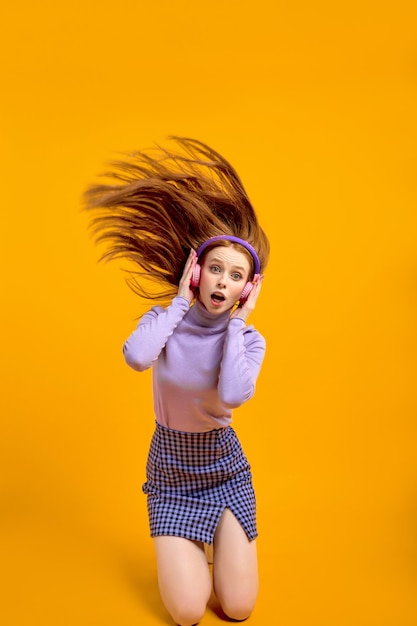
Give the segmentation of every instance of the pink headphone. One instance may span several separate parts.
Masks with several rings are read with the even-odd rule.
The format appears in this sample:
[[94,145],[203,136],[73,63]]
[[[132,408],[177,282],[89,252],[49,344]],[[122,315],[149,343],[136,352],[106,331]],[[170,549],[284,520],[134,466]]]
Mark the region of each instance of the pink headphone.
[[[199,258],[204,250],[213,242],[221,240],[227,240],[236,243],[238,243],[247,249],[252,255],[254,263],[254,273],[255,275],[260,273],[260,262],[257,254],[254,248],[246,241],[234,236],[225,235],[221,235],[210,238],[197,248],[197,258]],[[194,269],[191,281],[191,286],[198,287],[200,280],[201,266],[197,263]],[[253,282],[247,282],[240,296],[240,301],[241,303],[245,301],[249,295],[253,287]]]

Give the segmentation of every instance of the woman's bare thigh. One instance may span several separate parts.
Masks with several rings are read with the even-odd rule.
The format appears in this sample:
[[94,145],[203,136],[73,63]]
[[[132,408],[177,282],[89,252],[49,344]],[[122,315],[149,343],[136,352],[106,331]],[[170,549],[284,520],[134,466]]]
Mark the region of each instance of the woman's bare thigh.
[[211,593],[211,578],[203,544],[179,537],[168,536],[154,537],[154,544],[156,553],[159,589],[165,606],[177,624],[194,624],[200,620],[204,613]]
[[258,573],[256,540],[250,541],[245,532],[229,508],[225,510],[217,527],[214,539],[214,553],[213,572],[215,593],[225,613],[230,617],[238,620],[245,619],[253,610],[258,593]]

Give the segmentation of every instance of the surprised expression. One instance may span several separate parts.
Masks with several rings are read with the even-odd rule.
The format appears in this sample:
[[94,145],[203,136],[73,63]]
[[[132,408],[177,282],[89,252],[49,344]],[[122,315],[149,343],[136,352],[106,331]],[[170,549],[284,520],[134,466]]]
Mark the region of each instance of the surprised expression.
[[216,313],[222,313],[232,308],[238,301],[247,281],[249,280],[250,268],[249,260],[245,254],[235,249],[233,245],[229,247],[221,246],[211,249],[205,256],[201,269],[199,291],[199,299],[209,312]]

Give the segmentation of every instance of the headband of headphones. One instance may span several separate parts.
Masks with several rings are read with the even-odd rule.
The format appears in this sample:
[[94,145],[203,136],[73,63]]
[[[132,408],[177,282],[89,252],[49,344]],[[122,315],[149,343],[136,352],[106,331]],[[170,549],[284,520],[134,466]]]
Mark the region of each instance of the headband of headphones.
[[234,236],[224,235],[220,235],[212,237],[199,246],[197,250],[197,258],[199,258],[204,250],[213,242],[221,240],[227,240],[241,245],[247,249],[250,253],[253,258],[254,264],[254,274],[260,274],[260,261],[256,252],[254,248],[246,241]]

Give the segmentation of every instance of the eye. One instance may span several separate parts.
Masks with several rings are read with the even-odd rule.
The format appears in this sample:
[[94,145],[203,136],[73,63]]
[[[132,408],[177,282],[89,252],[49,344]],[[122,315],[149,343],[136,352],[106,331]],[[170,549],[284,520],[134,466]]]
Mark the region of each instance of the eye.
[[219,266],[217,265],[211,265],[210,267],[210,271],[214,273],[219,273],[221,270]]
[[237,281],[242,279],[242,275],[238,272],[234,272],[233,274],[232,272],[232,278]]

